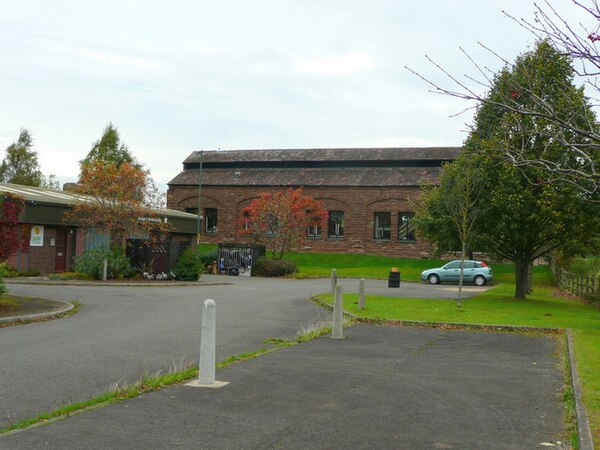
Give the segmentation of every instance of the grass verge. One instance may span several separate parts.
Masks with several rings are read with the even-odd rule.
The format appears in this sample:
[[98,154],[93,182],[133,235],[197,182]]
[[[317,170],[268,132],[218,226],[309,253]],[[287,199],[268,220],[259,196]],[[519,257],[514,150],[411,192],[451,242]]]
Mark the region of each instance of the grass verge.
[[[85,401],[64,406],[55,410],[16,422],[0,430],[0,434],[11,432],[60,420],[75,414],[139,396],[143,394],[174,385],[198,376],[198,367],[187,362],[183,361],[178,365],[173,365],[168,373],[150,376],[143,374],[138,382],[123,386],[117,383],[106,393]],[[331,332],[331,326],[326,326],[322,324],[316,324],[303,329],[291,340],[276,338],[269,338],[264,341],[271,348],[262,348],[255,351],[231,356],[217,363],[217,368],[224,368],[234,363],[249,360],[274,351],[312,340]]]
[[[49,317],[44,317],[32,319],[21,319],[17,321],[13,322],[5,323],[0,323],[0,328],[26,324],[31,323],[40,322],[44,322],[52,320],[66,317],[78,313],[81,307],[81,302],[74,300],[68,301],[74,306],[71,310],[61,313],[53,315]],[[19,298],[24,298],[23,296]]]
[[0,313],[3,312],[10,312],[18,310],[20,307],[20,303],[18,299],[12,297],[6,296],[0,296]]
[[[574,349],[581,381],[583,398],[595,443],[600,443],[600,308],[558,295],[557,289],[549,286],[536,288],[534,293],[525,300],[513,299],[514,285],[506,283],[498,286],[462,302],[462,308],[457,308],[455,302],[447,300],[406,298],[367,295],[365,310],[358,310],[358,294],[344,294],[344,309],[358,317],[375,320],[416,321],[423,323],[444,322],[467,324],[498,325],[544,328],[571,328],[573,332]],[[318,300],[331,304],[332,296],[328,294],[319,295]]]
[[573,390],[571,366],[567,348],[567,336],[565,335],[563,339],[559,341],[559,354],[561,359],[564,375],[565,385],[562,397],[565,407],[564,416],[564,420],[566,427],[566,432],[572,448],[578,450],[579,448],[579,439],[577,427],[576,410],[575,395]]

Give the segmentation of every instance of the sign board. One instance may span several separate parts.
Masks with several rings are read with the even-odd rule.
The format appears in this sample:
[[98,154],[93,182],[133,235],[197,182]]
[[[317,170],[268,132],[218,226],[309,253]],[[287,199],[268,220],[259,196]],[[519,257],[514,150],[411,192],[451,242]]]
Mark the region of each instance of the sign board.
[[30,242],[30,246],[34,247],[39,246],[43,246],[44,238],[44,226],[38,225],[34,225],[31,229]]

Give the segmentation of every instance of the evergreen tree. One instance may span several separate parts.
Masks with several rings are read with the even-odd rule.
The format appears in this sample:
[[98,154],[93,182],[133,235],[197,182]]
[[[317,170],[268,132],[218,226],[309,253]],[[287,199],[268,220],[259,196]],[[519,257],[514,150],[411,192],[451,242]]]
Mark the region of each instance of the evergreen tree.
[[121,140],[117,128],[110,122],[104,130],[102,137],[94,143],[89,153],[81,163],[86,164],[97,161],[115,163],[119,168],[122,164],[126,163],[141,169],[141,164],[137,163],[126,145]]
[[30,133],[27,129],[21,129],[18,140],[6,148],[6,156],[0,166],[0,180],[4,182],[34,186],[40,186],[43,176],[39,166],[37,152],[33,150],[33,140]]

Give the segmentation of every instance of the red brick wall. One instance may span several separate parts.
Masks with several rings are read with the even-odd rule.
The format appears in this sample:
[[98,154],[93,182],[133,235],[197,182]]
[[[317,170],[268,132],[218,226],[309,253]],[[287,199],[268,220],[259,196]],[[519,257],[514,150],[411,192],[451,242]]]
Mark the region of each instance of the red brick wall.
[[[31,247],[25,252],[19,251],[9,257],[7,263],[21,271],[33,270],[37,270],[44,274],[55,272],[56,254],[56,241],[58,229],[66,228],[66,248],[65,271],[73,271],[72,260],[73,250],[75,250],[76,257],[83,253],[83,241],[84,235],[83,231],[72,227],[59,227],[46,225],[44,228],[44,245],[40,247]],[[73,249],[73,238],[70,230],[76,234],[76,248]],[[29,228],[33,225],[26,224],[25,227]],[[54,238],[54,245],[51,245]]]
[[[304,189],[305,194],[323,201],[326,210],[341,210],[345,212],[344,220],[345,226],[343,239],[331,239],[327,237],[327,228],[323,230],[321,238],[306,238],[304,244],[297,250],[325,252],[347,252],[409,257],[423,257],[430,251],[431,245],[417,237],[416,242],[402,242],[397,240],[398,212],[415,211],[410,200],[416,200],[420,191],[419,187],[393,188],[341,188],[313,187]],[[240,228],[237,224],[241,209],[253,199],[270,188],[230,187],[202,186],[202,208],[218,208],[218,232],[214,234],[202,233],[202,240],[208,243],[249,241],[248,237],[244,238],[239,237]],[[187,208],[196,208],[198,202],[197,187],[172,187],[167,194],[167,207],[184,211]],[[381,241],[374,239],[374,212],[390,212],[392,221],[391,226],[392,239],[388,241]]]
[[57,227],[44,226],[44,239],[43,246],[39,247],[29,247],[29,250],[25,252],[20,251],[10,256],[7,263],[21,271],[34,270],[38,270],[44,274],[54,271],[56,251],[56,247],[51,245],[51,239],[56,240],[57,231]]

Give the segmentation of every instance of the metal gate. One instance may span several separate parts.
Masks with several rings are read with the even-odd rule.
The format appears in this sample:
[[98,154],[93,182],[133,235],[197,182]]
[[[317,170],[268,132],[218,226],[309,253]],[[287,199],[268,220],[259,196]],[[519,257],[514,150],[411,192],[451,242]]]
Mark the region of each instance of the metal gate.
[[265,254],[265,246],[261,245],[241,244],[227,244],[221,243],[218,247],[218,263],[219,273],[224,274],[233,275],[250,276],[252,266],[257,259]]

